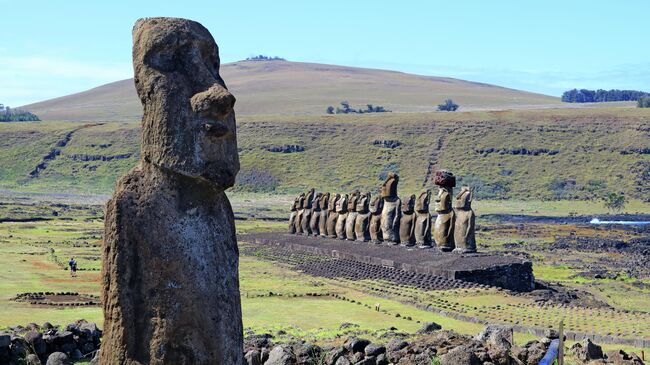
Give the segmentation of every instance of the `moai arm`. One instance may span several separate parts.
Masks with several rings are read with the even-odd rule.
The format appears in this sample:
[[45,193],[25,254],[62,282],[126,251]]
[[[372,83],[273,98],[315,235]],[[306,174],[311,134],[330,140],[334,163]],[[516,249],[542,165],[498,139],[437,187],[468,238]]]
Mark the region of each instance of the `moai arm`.
[[395,213],[392,225],[393,229],[394,228],[398,226],[401,218],[401,201],[398,197],[397,202],[397,203],[394,208],[395,209]]

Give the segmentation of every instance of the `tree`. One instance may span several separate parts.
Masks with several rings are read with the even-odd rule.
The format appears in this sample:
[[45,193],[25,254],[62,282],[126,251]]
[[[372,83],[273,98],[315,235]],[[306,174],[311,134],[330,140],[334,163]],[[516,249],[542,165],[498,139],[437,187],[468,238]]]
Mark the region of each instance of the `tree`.
[[327,114],[334,114],[334,107],[332,106],[328,106],[326,110]]
[[643,98],[639,98],[637,102],[637,107],[640,108],[650,108],[650,97],[641,97]]
[[624,194],[620,193],[610,192],[603,198],[604,202],[604,206],[611,212],[618,213],[622,211],[627,204],[627,200]]
[[448,99],[447,98],[443,104],[439,104],[437,110],[440,111],[456,111],[459,107],[460,106],[452,101],[454,100]]

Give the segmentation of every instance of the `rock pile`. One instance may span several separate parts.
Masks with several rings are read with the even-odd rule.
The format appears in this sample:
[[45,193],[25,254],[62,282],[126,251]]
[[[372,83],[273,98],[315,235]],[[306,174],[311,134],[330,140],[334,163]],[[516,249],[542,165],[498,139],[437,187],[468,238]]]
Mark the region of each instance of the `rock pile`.
[[102,331],[94,324],[81,319],[64,327],[56,327],[47,322],[40,326],[34,323],[24,326],[11,327],[7,333],[0,332],[0,364],[8,364],[12,365],[23,364],[67,364],[63,361],[54,362],[54,359],[64,359],[71,360],[92,359],[99,348]]

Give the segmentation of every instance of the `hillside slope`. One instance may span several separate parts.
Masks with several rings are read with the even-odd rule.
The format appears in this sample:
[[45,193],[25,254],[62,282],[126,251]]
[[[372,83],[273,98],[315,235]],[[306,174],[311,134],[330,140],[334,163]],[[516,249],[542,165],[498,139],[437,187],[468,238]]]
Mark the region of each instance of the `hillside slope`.
[[[462,110],[489,109],[493,110],[557,106],[561,105],[559,98],[490,85],[449,78],[422,76],[391,71],[319,64],[282,61],[241,61],[222,65],[221,73],[229,88],[237,98],[236,110],[239,115],[323,115],[328,105],[337,106],[342,100],[347,100],[354,106],[363,107],[367,104],[381,105],[396,112],[414,112],[431,111],[446,98],[451,98],[461,105]],[[111,83],[79,93],[24,106],[44,120],[96,121],[127,121],[140,120],[141,107],[131,79]]]
[[[477,188],[477,198],[534,199],[595,199],[609,192],[624,192],[628,198],[650,201],[650,109],[600,109],[527,110],[499,112],[425,113],[404,113],[385,115],[349,115],[301,117],[240,117],[238,121],[238,144],[240,151],[241,169],[235,189],[253,191],[296,192],[312,187],[346,193],[356,189],[375,192],[388,170],[400,173],[400,194],[414,193],[424,188],[432,188],[431,172],[438,168],[450,169],[461,178],[459,184],[467,184]],[[137,163],[139,155],[139,125],[135,123],[88,124],[69,122],[34,122],[26,123],[0,124],[0,189],[80,193],[110,193],[116,179]]]

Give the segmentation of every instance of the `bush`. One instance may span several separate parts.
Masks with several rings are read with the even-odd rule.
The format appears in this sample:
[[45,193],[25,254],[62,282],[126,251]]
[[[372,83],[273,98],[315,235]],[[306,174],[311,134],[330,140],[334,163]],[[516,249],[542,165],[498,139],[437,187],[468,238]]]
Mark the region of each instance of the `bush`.
[[618,213],[622,211],[627,204],[627,200],[624,194],[620,193],[610,192],[603,198],[604,202],[604,206],[611,212]]
[[0,104],[0,122],[6,122],[29,121],[40,121],[40,119],[35,115],[25,110],[19,109],[12,109],[8,106],[5,107],[3,104]]
[[439,104],[437,108],[438,111],[456,111],[459,107],[460,106],[452,101],[454,100],[448,99],[447,98],[443,104]]
[[598,89],[600,90],[575,89],[564,92],[561,99],[563,102],[574,103],[608,102],[621,101],[635,101],[641,99],[639,98],[650,96],[650,94],[646,92],[633,90],[620,90],[616,89],[608,90]]
[[643,98],[639,98],[637,102],[637,107],[640,108],[650,108],[650,97],[641,97]]
[[348,101],[341,101],[341,107],[337,107],[335,111],[334,106],[328,106],[326,110],[327,114],[345,114],[356,113],[360,114],[367,113],[372,113],[391,112],[391,110],[387,110],[382,106],[375,106],[372,104],[367,104],[365,109],[356,109],[351,107]]
[[266,61],[275,60],[286,61],[286,59],[280,57],[274,56],[271,57],[263,55],[256,55],[258,56],[254,56],[246,58],[247,61]]

